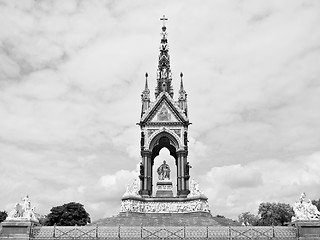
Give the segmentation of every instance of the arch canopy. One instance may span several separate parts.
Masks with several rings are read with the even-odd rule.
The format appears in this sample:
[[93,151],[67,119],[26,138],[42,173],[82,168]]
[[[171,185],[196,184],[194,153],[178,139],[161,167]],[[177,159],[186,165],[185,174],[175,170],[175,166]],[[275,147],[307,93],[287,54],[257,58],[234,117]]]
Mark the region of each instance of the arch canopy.
[[166,132],[161,132],[163,133],[160,133],[156,136],[153,139],[150,144],[150,151],[152,152],[151,157],[152,163],[154,159],[154,158],[159,155],[160,150],[165,147],[166,148],[169,150],[171,156],[173,156],[176,160],[177,162],[177,150],[179,145],[177,140],[171,134]]

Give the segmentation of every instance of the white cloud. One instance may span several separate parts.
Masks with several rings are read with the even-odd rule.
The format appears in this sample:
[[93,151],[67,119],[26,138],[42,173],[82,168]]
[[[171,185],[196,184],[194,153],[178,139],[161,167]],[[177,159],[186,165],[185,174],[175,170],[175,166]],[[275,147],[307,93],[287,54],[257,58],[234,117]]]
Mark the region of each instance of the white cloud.
[[228,165],[220,167],[213,167],[206,175],[201,178],[202,187],[209,198],[209,202],[212,207],[213,214],[225,214],[235,218],[241,213],[247,211],[257,214],[258,207],[261,202],[283,202],[293,204],[298,198],[300,192],[306,191],[310,199],[318,199],[317,192],[314,190],[320,186],[320,178],[318,174],[320,156],[319,152],[309,155],[303,155],[295,157],[290,157],[289,161],[283,161],[283,159],[263,159],[243,165],[238,164],[234,165]]
[[221,167],[218,167],[212,168],[210,172],[208,172],[206,176],[208,182],[210,182],[216,178],[216,182],[218,182],[232,189],[239,189],[245,187],[256,187],[262,184],[262,179],[260,173],[256,170],[258,169],[244,167],[239,164],[235,165]]
[[123,192],[124,194],[127,185],[132,183],[133,179],[137,179],[138,173],[139,172],[133,171],[119,170],[121,171],[117,171],[115,174],[109,175],[105,175],[100,178],[100,183],[103,188],[108,191],[108,194],[112,195],[115,193]]

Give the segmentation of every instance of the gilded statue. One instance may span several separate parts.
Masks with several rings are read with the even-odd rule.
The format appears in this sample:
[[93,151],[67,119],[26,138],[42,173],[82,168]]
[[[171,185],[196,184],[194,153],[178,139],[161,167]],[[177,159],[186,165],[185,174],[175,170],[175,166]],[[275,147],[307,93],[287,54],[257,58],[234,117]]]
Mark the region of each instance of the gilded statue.
[[158,167],[157,171],[158,175],[158,179],[161,180],[170,180],[170,171],[171,171],[169,166],[166,162],[165,159],[162,164]]

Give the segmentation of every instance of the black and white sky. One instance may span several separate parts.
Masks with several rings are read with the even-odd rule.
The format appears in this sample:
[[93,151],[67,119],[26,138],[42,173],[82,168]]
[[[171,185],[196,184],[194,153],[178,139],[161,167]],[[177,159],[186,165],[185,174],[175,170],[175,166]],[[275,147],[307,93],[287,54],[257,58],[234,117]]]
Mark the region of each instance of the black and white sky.
[[174,88],[177,98],[180,71],[184,73],[184,85],[188,95],[189,118],[192,123],[189,128],[189,161],[193,167],[190,172],[208,198],[212,214],[217,214],[236,219],[239,214],[246,211],[257,213],[259,203],[268,201],[294,204],[303,190],[310,199],[320,198],[320,110],[320,0],[206,0],[202,1],[190,0],[148,0],[95,0],[91,1],[73,0],[56,1],[48,0],[1,0],[0,8],[0,210],[10,211],[15,203],[28,193],[38,213],[47,214],[52,207],[73,201],[83,203],[93,220],[117,214],[120,209],[120,199],[126,188],[138,175],[140,156],[139,139],[140,135],[139,122],[141,106],[140,95],[144,87],[144,74],[148,71],[152,100],[156,81],[156,73],[162,23],[159,18],[164,14],[168,17],[167,28]]

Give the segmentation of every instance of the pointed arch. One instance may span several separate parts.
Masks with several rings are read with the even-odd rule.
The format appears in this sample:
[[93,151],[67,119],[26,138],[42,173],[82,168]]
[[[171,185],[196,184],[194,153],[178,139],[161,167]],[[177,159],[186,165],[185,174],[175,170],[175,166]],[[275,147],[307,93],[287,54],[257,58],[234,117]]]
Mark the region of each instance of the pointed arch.
[[168,149],[170,153],[170,155],[177,159],[177,149],[178,151],[180,145],[179,142],[179,138],[178,138],[172,133],[163,130],[163,131],[156,133],[155,134],[152,138],[150,142],[148,147],[151,152],[151,157],[152,161],[153,161],[155,157],[159,155],[160,150],[164,147]]

